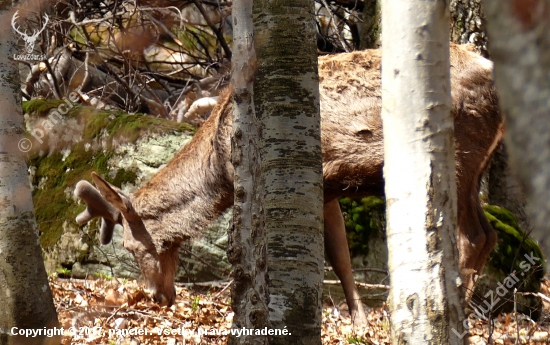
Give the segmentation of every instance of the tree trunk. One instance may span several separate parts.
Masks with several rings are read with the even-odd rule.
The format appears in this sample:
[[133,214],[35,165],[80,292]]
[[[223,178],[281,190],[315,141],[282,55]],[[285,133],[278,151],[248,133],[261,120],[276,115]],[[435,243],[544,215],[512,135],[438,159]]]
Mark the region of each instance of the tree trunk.
[[268,240],[269,309],[270,328],[287,330],[292,336],[280,336],[270,337],[270,344],[321,344],[321,300],[323,268],[323,197],[318,79],[313,2],[306,0],[283,0],[279,1],[254,1],[254,38],[258,64],[254,86],[254,106],[262,126],[261,163],[263,180],[265,184],[265,217]]
[[17,329],[38,329],[58,327],[57,317],[42,258],[37,233],[27,169],[23,151],[28,143],[23,138],[25,129],[21,112],[18,67],[8,59],[17,53],[17,40],[12,33],[12,29],[9,23],[14,12],[10,10],[10,2],[0,2],[0,81],[0,159],[0,338],[0,344],[60,344],[60,336],[49,337],[42,335],[35,337],[28,337],[17,335]]
[[455,236],[457,229],[457,199],[451,107],[449,59],[449,8],[445,1],[409,1],[389,0],[383,2],[382,44],[383,48],[382,91],[382,115],[384,135],[384,172],[387,207],[387,229],[391,288],[390,292],[391,334],[393,344],[459,344],[464,342],[451,331],[461,334],[464,317],[457,282],[460,278],[458,270],[458,256]]
[[[260,124],[254,112],[253,91],[253,79],[255,71],[255,55],[253,41],[252,0],[234,0],[233,7],[234,39],[232,84],[234,91],[232,149],[232,163],[235,170],[234,183],[235,196],[234,201],[233,228],[229,230],[229,245],[228,256],[233,266],[232,306],[234,313],[232,329],[262,329],[267,326],[268,314],[267,263],[265,225],[263,209],[263,184],[261,183],[259,141],[261,137]],[[229,344],[267,344],[267,335],[250,335],[246,334],[239,337],[232,335],[229,340]]]
[[458,44],[473,43],[484,57],[488,57],[487,38],[484,25],[485,19],[482,6],[480,0],[450,0],[451,26],[451,41]]
[[361,29],[361,36],[360,49],[378,49],[380,45],[380,0],[365,0],[363,12],[363,23]]
[[550,112],[550,77],[550,35],[550,0],[517,1],[513,0],[498,1],[483,0],[487,21],[487,30],[491,44],[490,48],[494,64],[495,83],[500,96],[500,104],[507,117],[507,128],[506,139],[512,164],[527,197],[529,214],[534,226],[531,236],[539,242],[546,257],[550,257],[550,234],[547,223],[550,216],[550,149],[548,145],[550,138],[548,127]]

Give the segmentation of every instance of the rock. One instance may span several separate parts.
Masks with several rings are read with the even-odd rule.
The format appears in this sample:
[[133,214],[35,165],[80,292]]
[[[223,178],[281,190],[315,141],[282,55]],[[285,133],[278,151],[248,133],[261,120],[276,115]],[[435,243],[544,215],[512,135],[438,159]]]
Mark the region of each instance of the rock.
[[[24,103],[27,131],[29,169],[38,228],[47,272],[52,273],[61,268],[70,269],[73,277],[82,278],[92,274],[128,278],[138,278],[139,269],[131,254],[122,247],[122,227],[116,226],[112,243],[104,246],[99,245],[97,236],[99,221],[95,220],[82,227],[75,223],[75,218],[86,206],[72,194],[76,182],[83,179],[91,181],[91,172],[96,171],[125,192],[135,191],[155,174],[191,139],[195,129],[188,125],[138,114],[130,115],[117,111],[96,110],[62,101],[37,99]],[[226,278],[230,267],[224,252],[227,244],[226,228],[218,225],[205,230],[203,239],[185,245],[180,256],[181,269],[177,276],[183,281],[201,281]]]
[[541,282],[545,274],[544,259],[541,251],[537,243],[527,236],[519,226],[516,217],[509,211],[498,206],[488,205],[483,208],[488,220],[497,233],[497,243],[489,258],[482,275],[477,282],[470,306],[486,316],[490,313],[494,315],[503,312],[510,312],[514,310],[514,289],[521,293],[516,295],[516,310],[529,316],[536,321],[540,315],[542,308],[541,301],[536,297],[528,295],[522,295],[521,292],[539,292],[541,288]]
[[232,211],[227,211],[213,224],[206,230],[202,238],[183,245],[179,255],[180,263],[180,269],[176,276],[176,281],[190,282],[203,281],[210,281],[224,279],[228,277],[231,269],[231,265],[228,261],[226,253],[228,242],[227,230],[229,226],[232,215]]

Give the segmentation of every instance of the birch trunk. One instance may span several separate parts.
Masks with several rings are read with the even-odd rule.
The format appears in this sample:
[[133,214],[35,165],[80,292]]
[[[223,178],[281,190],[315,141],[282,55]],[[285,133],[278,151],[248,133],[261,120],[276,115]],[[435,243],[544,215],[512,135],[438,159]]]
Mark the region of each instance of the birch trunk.
[[464,317],[458,287],[460,281],[456,242],[457,212],[453,133],[453,121],[451,114],[449,43],[449,9],[446,1],[413,1],[383,0],[382,46],[383,57],[382,80],[382,114],[385,152],[384,174],[387,205],[387,229],[391,288],[390,292],[391,336],[393,344],[459,344],[464,341],[453,334],[452,329],[461,334]]
[[519,1],[511,0],[501,1],[483,0],[487,21],[487,29],[490,42],[491,55],[494,61],[495,84],[499,93],[500,105],[507,118],[507,132],[505,138],[513,167],[527,197],[529,214],[534,226],[531,236],[538,241],[546,257],[550,258],[550,233],[548,229],[548,220],[550,216],[550,120],[550,27],[550,0]]
[[14,12],[10,10],[10,2],[0,2],[0,95],[0,307],[0,344],[60,344],[60,337],[48,337],[44,336],[30,337],[12,335],[13,327],[28,329],[37,329],[50,328],[58,326],[56,311],[54,307],[41,253],[33,210],[33,206],[25,156],[19,148],[25,149],[26,142],[22,141],[25,130],[21,108],[19,76],[17,65],[8,59],[17,51],[17,40],[9,23]]
[[270,337],[270,344],[321,344],[321,300],[323,269],[323,198],[317,58],[313,2],[306,0],[254,1],[254,38],[258,64],[254,89],[254,99],[255,111],[262,124],[261,162],[263,180],[265,184],[265,217],[268,240],[269,307],[270,328],[288,330],[291,336]]
[[[234,201],[233,227],[229,232],[229,245],[228,256],[233,266],[232,306],[234,313],[232,329],[262,329],[267,326],[268,314],[267,264],[265,226],[263,210],[263,196],[260,170],[259,145],[261,134],[259,122],[254,112],[253,91],[253,81],[256,65],[253,36],[252,10],[253,0],[234,0],[233,5],[234,43],[232,60],[233,64],[232,84],[234,91],[232,148],[232,163],[235,170],[234,181],[235,196]],[[248,335],[230,336],[229,344],[267,344],[267,335]]]

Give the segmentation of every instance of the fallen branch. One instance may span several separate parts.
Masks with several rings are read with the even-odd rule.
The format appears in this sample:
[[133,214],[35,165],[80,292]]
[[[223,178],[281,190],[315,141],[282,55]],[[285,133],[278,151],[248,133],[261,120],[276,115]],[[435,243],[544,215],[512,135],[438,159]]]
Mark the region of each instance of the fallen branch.
[[[382,284],[370,284],[366,283],[356,282],[356,285],[363,288],[370,289],[378,289],[389,290],[390,286]],[[323,284],[332,285],[339,285],[342,283],[338,280],[323,280]]]

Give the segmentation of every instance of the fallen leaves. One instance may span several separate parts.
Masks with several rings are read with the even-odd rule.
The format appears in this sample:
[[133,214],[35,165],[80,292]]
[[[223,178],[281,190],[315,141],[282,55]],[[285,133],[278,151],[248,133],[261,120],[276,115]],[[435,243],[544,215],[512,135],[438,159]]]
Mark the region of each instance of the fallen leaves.
[[[147,292],[136,281],[125,281],[116,279],[78,280],[51,279],[50,283],[61,326],[65,331],[62,344],[109,344],[134,345],[149,344],[153,345],[168,344],[226,344],[233,318],[228,285],[193,289],[176,286],[176,302],[170,307],[161,307],[152,301]],[[368,326],[362,329],[353,326],[345,304],[324,306],[322,316],[322,344],[368,344],[385,345],[390,344],[390,321],[387,307],[368,308]],[[550,311],[547,308],[539,324],[521,315],[509,314],[499,315],[490,327],[487,321],[470,318],[470,344],[488,344],[489,334],[493,344],[515,344],[527,344],[550,343],[550,321],[548,316]]]

